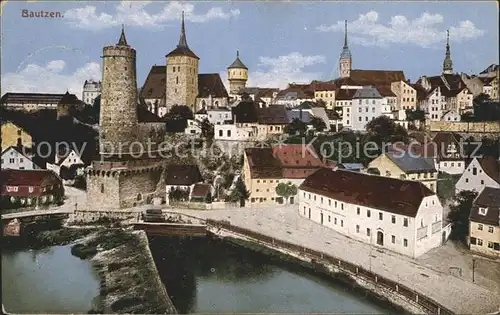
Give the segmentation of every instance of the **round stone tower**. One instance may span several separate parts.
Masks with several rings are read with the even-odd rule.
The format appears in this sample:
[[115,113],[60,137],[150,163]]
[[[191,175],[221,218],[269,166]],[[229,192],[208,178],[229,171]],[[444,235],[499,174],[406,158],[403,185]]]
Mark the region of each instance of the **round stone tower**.
[[103,47],[103,66],[102,89],[100,111],[100,152],[102,156],[110,158],[119,155],[126,157],[131,151],[132,143],[136,141],[138,136],[137,103],[136,62],[136,51],[127,44],[123,27],[119,42],[115,45]]
[[166,56],[166,104],[167,110],[170,110],[173,105],[184,105],[189,107],[195,112],[196,99],[198,95],[198,72],[199,58],[189,47],[187,43],[184,19],[184,12],[182,12],[181,31],[179,42],[176,48],[168,54]]
[[248,69],[242,62],[239,58],[239,51],[237,51],[236,59],[228,68],[228,79],[230,86],[230,94],[237,94],[241,92],[245,89],[246,83],[248,79]]

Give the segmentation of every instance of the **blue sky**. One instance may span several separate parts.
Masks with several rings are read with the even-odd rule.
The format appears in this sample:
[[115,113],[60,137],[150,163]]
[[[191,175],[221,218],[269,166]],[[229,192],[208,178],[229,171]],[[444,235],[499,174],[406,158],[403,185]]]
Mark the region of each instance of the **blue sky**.
[[[117,43],[122,23],[124,23],[128,42],[137,50],[137,64],[138,86],[142,85],[152,65],[165,65],[165,55],[178,44],[181,10],[186,12],[187,39],[191,48],[200,58],[200,73],[220,73],[225,78],[226,67],[232,62],[238,48],[242,60],[250,70],[249,86],[283,86],[288,82],[307,82],[313,79],[326,80],[337,77],[339,56],[343,43],[343,20],[348,19],[349,43],[353,57],[353,69],[382,69],[403,70],[408,79],[415,80],[421,75],[435,75],[440,73],[444,56],[446,29],[450,29],[452,59],[456,72],[477,73],[493,63],[498,63],[498,7],[496,2],[249,2],[121,2],[117,1],[33,2],[9,1],[2,6],[2,92],[64,92],[68,89],[80,95],[82,82],[87,78],[100,79],[102,46]],[[63,18],[22,18],[22,10],[60,12]]]

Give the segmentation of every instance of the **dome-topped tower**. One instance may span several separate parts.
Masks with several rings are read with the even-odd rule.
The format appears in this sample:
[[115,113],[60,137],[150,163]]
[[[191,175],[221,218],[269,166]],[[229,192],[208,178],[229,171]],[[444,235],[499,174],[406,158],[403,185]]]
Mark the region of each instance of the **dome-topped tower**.
[[234,62],[228,67],[228,79],[230,86],[230,94],[237,94],[244,90],[246,83],[248,79],[248,69],[242,62],[239,57],[239,51],[237,51],[236,58]]
[[450,48],[449,41],[449,31],[447,31],[447,40],[446,49],[445,58],[443,62],[443,74],[452,74],[453,72],[453,64],[451,58]]
[[184,12],[182,12],[181,25],[181,30],[179,42],[176,48],[166,55],[166,106],[168,111],[174,105],[186,105],[195,111],[196,98],[198,95],[198,73],[199,57],[189,48],[186,37],[184,17]]
[[341,78],[348,77],[350,76],[350,72],[352,67],[352,58],[350,50],[348,46],[347,37],[347,20],[345,20],[345,33],[344,44],[343,49],[340,56],[339,65],[339,74]]

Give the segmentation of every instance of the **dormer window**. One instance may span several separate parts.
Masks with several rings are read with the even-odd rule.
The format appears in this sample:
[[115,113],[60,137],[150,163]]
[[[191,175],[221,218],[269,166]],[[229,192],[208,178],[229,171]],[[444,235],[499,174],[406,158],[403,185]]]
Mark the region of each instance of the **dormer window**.
[[486,216],[488,208],[479,207],[479,212],[478,210],[479,215]]

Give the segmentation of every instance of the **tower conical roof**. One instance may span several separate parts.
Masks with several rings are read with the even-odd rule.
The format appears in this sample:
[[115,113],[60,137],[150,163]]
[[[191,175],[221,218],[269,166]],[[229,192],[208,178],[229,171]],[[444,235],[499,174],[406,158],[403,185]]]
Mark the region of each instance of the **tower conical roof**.
[[173,56],[189,56],[193,58],[199,59],[199,58],[195,53],[191,51],[187,43],[185,27],[184,16],[184,11],[182,12],[181,25],[181,31],[180,35],[179,42],[176,48],[168,54],[167,53],[166,57]]
[[452,73],[453,71],[453,64],[451,59],[451,55],[449,41],[449,31],[447,31],[447,40],[446,49],[445,58],[443,62],[443,73]]
[[235,68],[245,69],[248,70],[248,69],[242,62],[239,58],[239,51],[237,51],[237,56],[234,62],[229,66],[228,65],[228,69]]
[[120,38],[117,44],[117,45],[122,46],[130,46],[127,43],[126,37],[125,36],[124,27],[122,24],[122,29]]

